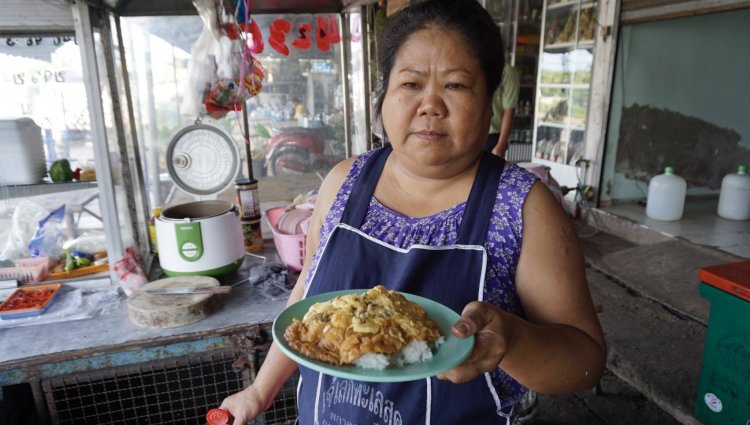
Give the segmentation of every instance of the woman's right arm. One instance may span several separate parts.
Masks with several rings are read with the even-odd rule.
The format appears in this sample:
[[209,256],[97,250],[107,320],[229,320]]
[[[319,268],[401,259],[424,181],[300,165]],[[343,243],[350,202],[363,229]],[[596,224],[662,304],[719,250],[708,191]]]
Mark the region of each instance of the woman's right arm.
[[[297,369],[297,364],[284,355],[277,347],[273,342],[253,384],[247,388],[224,399],[220,408],[228,411],[233,415],[235,424],[244,424],[266,410],[272,403],[277,393],[290,378]],[[320,230],[338,191],[354,159],[350,158],[336,165],[327,176],[321,185],[316,201],[307,236],[305,264],[289,297],[287,306],[294,304],[303,298],[305,282],[311,260],[320,240]]]
[[[224,399],[220,408],[230,412],[234,418],[234,423],[243,425],[267,409],[272,403],[276,395],[281,388],[293,374],[297,368],[297,364],[289,360],[278,348],[273,342],[253,384],[243,390]],[[287,305],[291,305],[301,299],[304,291],[304,273],[301,273],[289,298]]]

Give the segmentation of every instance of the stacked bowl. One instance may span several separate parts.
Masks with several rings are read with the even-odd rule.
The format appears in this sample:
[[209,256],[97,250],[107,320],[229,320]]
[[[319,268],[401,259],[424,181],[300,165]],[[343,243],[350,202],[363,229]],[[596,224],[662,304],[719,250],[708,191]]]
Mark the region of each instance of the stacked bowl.
[[10,119],[0,119],[0,167],[0,184],[5,185],[42,183],[46,173],[46,163],[41,128],[35,124],[31,118],[12,118]]

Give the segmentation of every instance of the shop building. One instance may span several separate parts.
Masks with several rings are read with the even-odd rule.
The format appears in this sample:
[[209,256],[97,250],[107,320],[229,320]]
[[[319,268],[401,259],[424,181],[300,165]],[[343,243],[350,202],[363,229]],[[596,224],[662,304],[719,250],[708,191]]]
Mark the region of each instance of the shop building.
[[[136,249],[146,270],[153,270],[155,245],[148,232],[153,210],[182,202],[213,198],[234,200],[236,177],[258,178],[262,207],[282,204],[317,187],[334,162],[382,145],[382,131],[371,115],[378,72],[374,58],[383,21],[401,2],[311,0],[302,11],[281,1],[253,1],[252,16],[260,34],[254,54],[266,72],[262,90],[241,108],[218,119],[185,115],[181,109],[194,46],[204,26],[191,2],[107,1],[86,3],[10,0],[0,20],[0,63],[3,69],[1,110],[10,133],[32,124],[38,127],[33,164],[4,164],[0,172],[0,221],[6,229],[66,203],[61,238],[76,238],[96,230],[110,259],[123,258],[129,246]],[[750,97],[750,87],[742,76],[750,57],[750,4],[740,0],[704,1],[631,0],[593,1],[483,0],[504,34],[510,62],[521,72],[521,86],[508,160],[544,165],[568,192],[566,197],[571,214],[589,218],[618,217],[676,236],[685,236],[679,224],[647,221],[644,204],[649,180],[671,165],[688,183],[686,207],[701,210],[700,219],[715,227],[715,206],[723,177],[750,163],[750,133],[744,101]],[[42,420],[65,424],[70,394],[74,382],[86,381],[90,394],[99,384],[128,377],[137,390],[146,375],[192,370],[207,365],[228,374],[238,356],[251,360],[232,385],[240,386],[249,380],[267,350],[269,325],[282,303],[276,302],[230,320],[223,316],[181,332],[148,332],[93,338],[103,349],[99,351],[86,344],[52,345],[61,352],[51,354],[40,343],[0,360],[0,386],[22,386],[20,394],[30,394]],[[36,172],[62,158],[70,159],[72,167],[95,172],[95,179],[51,184]],[[193,146],[178,146],[180,130],[207,123],[221,130],[231,143],[203,141]],[[726,221],[724,229],[746,239],[723,247],[740,256],[749,257],[748,221]],[[201,158],[211,158],[191,176],[173,169],[181,156],[178,148],[199,150]],[[319,36],[310,45],[276,37],[285,28],[308,29]],[[78,286],[104,287],[118,277],[101,272],[76,280]],[[280,410],[293,396],[292,389],[279,399]],[[270,232],[265,228],[268,249],[273,250]],[[6,331],[21,339],[22,328]],[[74,330],[71,335],[86,336],[85,330]]]

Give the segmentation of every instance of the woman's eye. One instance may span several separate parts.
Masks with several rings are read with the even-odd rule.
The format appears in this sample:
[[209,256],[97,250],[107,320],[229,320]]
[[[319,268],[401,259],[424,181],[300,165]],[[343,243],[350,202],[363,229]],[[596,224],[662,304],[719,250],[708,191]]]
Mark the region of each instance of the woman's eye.
[[446,88],[451,90],[455,90],[460,89],[464,87],[462,84],[458,83],[448,83],[447,85],[446,83]]
[[406,82],[402,84],[403,87],[408,88],[416,88],[418,87],[417,83],[413,82]]

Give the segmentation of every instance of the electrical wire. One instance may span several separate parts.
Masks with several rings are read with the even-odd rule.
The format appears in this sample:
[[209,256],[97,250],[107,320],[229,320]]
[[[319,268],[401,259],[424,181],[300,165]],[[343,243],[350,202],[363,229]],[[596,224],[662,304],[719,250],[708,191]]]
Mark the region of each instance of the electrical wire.
[[579,238],[589,238],[595,236],[600,232],[601,226],[597,213],[593,209],[588,203],[586,193],[586,185],[583,183],[585,171],[582,170],[581,164],[588,165],[588,160],[578,159],[575,164],[576,170],[576,179],[577,181],[576,192],[574,200],[582,209],[586,210],[588,215],[591,216],[594,226],[593,231],[586,233],[579,233]]

